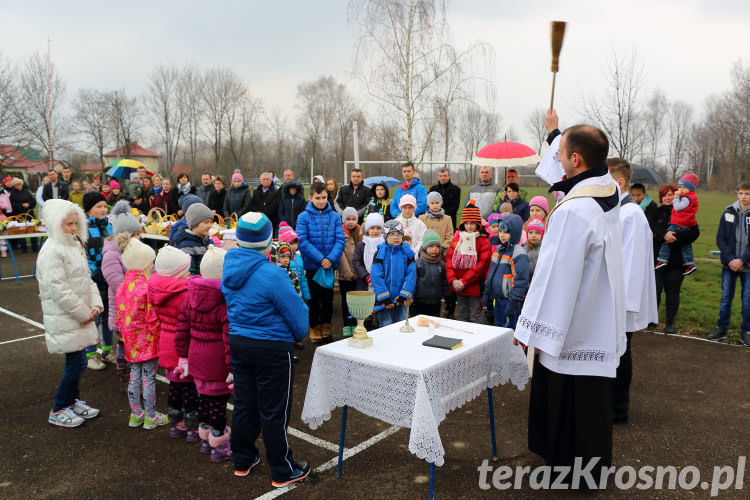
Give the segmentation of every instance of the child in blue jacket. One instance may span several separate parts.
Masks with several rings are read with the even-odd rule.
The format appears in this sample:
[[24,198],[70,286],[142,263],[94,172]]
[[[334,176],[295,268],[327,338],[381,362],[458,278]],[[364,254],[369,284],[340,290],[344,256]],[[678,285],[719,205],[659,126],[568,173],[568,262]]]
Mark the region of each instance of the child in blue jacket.
[[739,185],[737,193],[738,200],[726,208],[720,220],[716,238],[716,243],[720,251],[720,257],[723,265],[722,272],[722,291],[719,316],[716,329],[706,338],[717,341],[726,338],[731,314],[731,307],[735,292],[736,281],[739,276],[742,290],[741,296],[742,302],[741,338],[745,345],[750,347],[750,283],[748,279],[750,275],[750,181],[742,181]]
[[[345,236],[340,217],[330,206],[325,184],[315,183],[311,186],[310,199],[304,212],[298,216],[296,230],[299,240],[299,248],[302,254],[310,293],[309,310],[310,340],[317,345],[325,340],[332,340],[331,320],[333,309],[333,275],[345,246]],[[330,279],[322,284],[315,279],[317,274],[319,280],[321,274],[330,274]],[[319,273],[320,268],[324,271]]]
[[529,283],[529,261],[525,250],[520,243],[523,222],[521,216],[514,214],[508,214],[501,218],[498,229],[499,244],[493,253],[485,285],[484,302],[487,308],[493,308],[495,326],[506,326],[515,330],[517,318],[520,313],[521,305],[527,291]]
[[191,275],[200,275],[200,263],[209,246],[210,242],[208,234],[213,222],[213,215],[210,209],[205,205],[201,203],[193,203],[187,208],[184,219],[186,225],[170,230],[170,243],[177,248],[191,256],[191,265],[189,271]]
[[282,487],[305,479],[311,470],[307,462],[295,462],[288,444],[287,428],[291,412],[294,365],[293,360],[293,342],[302,340],[307,332],[307,307],[296,291],[285,270],[268,261],[267,255],[273,235],[273,225],[266,215],[256,212],[249,212],[241,217],[236,228],[238,248],[229,250],[224,261],[221,289],[226,302],[229,325],[228,341],[230,350],[231,370],[226,383],[234,383],[234,405],[230,448],[236,476],[247,476],[252,468],[260,462],[259,452],[255,444],[261,430],[273,486]]
[[370,275],[377,305],[384,306],[383,310],[378,313],[379,325],[383,327],[406,319],[406,312],[405,301],[412,298],[416,283],[416,272],[415,255],[407,243],[403,243],[404,229],[400,222],[394,219],[384,223],[385,242],[380,244],[374,258]]

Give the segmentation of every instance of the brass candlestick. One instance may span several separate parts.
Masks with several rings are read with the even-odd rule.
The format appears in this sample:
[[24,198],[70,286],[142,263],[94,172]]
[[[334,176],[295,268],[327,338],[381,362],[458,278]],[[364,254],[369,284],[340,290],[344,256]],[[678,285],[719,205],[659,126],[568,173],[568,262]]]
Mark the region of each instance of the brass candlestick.
[[415,330],[409,323],[409,308],[412,301],[411,299],[407,299],[405,302],[404,307],[406,307],[406,317],[405,324],[401,327],[399,331],[403,333],[411,333],[415,332]]
[[373,339],[367,335],[367,331],[364,325],[364,321],[372,312],[375,301],[375,296],[373,292],[367,291],[355,291],[348,292],[346,298],[350,313],[357,321],[357,325],[354,330],[352,338],[348,342],[349,346],[360,348],[366,348],[373,346]]

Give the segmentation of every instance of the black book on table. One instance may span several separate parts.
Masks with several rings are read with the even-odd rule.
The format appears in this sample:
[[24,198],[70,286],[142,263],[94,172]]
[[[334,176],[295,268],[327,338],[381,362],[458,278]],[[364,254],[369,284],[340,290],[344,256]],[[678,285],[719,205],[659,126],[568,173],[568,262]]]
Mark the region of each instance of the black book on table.
[[445,337],[437,335],[434,336],[424,341],[422,345],[430,347],[433,347],[450,350],[453,350],[462,346],[462,339],[458,338]]

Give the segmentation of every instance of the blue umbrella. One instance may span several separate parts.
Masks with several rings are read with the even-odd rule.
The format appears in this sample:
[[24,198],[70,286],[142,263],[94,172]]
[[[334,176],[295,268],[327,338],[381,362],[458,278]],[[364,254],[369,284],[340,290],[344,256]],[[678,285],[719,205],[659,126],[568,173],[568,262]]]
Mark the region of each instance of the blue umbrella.
[[375,176],[373,177],[365,178],[363,182],[366,185],[371,187],[376,184],[380,183],[384,184],[389,188],[400,185],[403,182],[394,178],[386,176]]

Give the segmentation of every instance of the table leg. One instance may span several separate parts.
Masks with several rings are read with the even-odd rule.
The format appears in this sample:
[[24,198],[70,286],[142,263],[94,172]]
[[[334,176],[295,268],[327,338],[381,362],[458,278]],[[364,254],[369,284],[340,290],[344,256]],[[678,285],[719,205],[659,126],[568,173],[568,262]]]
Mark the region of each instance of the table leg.
[[494,409],[492,393],[492,389],[488,387],[487,390],[488,396],[489,410],[490,428],[491,434],[492,454],[492,458],[495,462],[498,460],[497,455],[496,439],[495,432]]
[[434,463],[430,463],[430,492],[429,496],[430,500],[434,500],[434,485],[435,467]]
[[342,466],[344,446],[345,435],[346,429],[346,424],[348,405],[343,406],[342,416],[340,437],[339,448],[338,463],[337,472],[337,478],[341,477],[342,473]]
[[11,260],[14,270],[16,276],[17,284],[20,285],[20,280],[17,267],[15,260],[14,255],[12,248],[12,245],[10,244],[10,240],[6,240],[8,241],[8,249],[11,259]]

